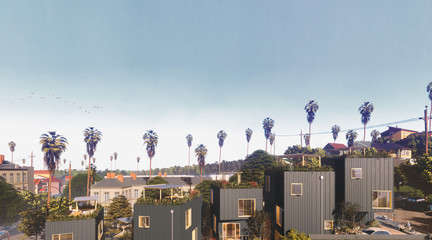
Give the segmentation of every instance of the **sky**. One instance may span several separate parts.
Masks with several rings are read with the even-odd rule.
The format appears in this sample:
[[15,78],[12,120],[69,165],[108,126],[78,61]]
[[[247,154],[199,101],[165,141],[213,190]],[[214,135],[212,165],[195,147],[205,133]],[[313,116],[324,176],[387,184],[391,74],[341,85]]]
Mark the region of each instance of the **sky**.
[[[62,158],[72,162],[72,167],[80,169],[85,149],[83,130],[91,126],[100,130],[103,136],[95,154],[97,169],[110,169],[110,156],[115,152],[119,153],[116,168],[136,170],[136,157],[141,157],[139,169],[149,169],[149,161],[142,137],[147,130],[153,130],[159,134],[159,142],[151,167],[157,168],[188,165],[188,151],[185,136],[192,133],[191,163],[196,164],[193,148],[202,143],[208,148],[207,163],[215,163],[219,157],[218,132],[223,129],[228,134],[222,149],[222,159],[227,161],[244,159],[246,152],[245,128],[254,130],[250,144],[250,152],[266,148],[262,121],[267,117],[274,119],[276,138],[275,144],[276,154],[283,154],[287,147],[300,143],[299,133],[309,131],[304,108],[309,100],[317,100],[319,107],[312,128],[311,147],[322,147],[333,140],[331,134],[315,134],[328,132],[335,123],[343,130],[362,128],[358,107],[365,101],[371,101],[375,107],[368,125],[366,140],[370,140],[370,131],[376,129],[383,133],[389,125],[422,131],[425,124],[420,120],[395,124],[391,123],[422,117],[425,105],[430,105],[426,88],[432,77],[432,1],[350,1],[340,0],[318,1],[262,1],[254,0],[222,1],[170,0],[162,1],[2,1],[0,11],[0,153],[10,160],[9,141],[16,141],[15,162],[26,159],[26,166],[30,161],[29,155],[34,152],[35,169],[43,169],[43,156],[38,138],[44,133],[55,131],[68,139],[69,145]],[[346,144],[345,132],[340,132],[337,142]],[[357,130],[361,141],[363,130]]]

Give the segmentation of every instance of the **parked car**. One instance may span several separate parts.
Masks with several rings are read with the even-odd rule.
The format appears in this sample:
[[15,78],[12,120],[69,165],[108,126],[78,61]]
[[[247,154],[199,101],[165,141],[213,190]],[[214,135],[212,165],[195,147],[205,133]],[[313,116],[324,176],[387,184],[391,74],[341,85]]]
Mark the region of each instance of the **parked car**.
[[10,239],[10,235],[8,231],[4,230],[0,231],[0,240],[6,239]]
[[370,228],[366,228],[368,229],[363,230],[363,232],[369,235],[391,235],[391,233],[386,230],[382,229],[383,228],[372,227]]

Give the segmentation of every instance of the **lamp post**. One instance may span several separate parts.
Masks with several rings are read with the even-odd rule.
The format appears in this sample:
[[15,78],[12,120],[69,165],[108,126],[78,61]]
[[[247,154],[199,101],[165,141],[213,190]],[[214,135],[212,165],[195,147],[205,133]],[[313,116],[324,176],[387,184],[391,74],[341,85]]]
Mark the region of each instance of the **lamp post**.
[[172,209],[170,210],[171,216],[171,240],[173,240],[173,216],[174,210]]

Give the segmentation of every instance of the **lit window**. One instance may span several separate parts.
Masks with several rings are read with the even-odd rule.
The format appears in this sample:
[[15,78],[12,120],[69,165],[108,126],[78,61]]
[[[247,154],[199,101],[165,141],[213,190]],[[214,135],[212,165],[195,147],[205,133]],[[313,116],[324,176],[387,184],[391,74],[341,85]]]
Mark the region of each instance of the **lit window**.
[[214,232],[217,232],[217,224],[216,217],[217,216],[213,215],[213,228]]
[[104,225],[103,220],[101,220],[98,226],[98,238],[99,240],[103,237],[104,229]]
[[223,223],[223,239],[240,239],[240,224],[238,223]]
[[280,207],[276,205],[276,222],[281,228],[282,226],[282,208],[280,208]]
[[268,192],[270,192],[270,176],[266,176],[265,181],[265,190]]
[[139,216],[139,228],[150,228],[150,217],[148,216]]
[[210,192],[210,201],[213,205],[213,190],[211,187]]
[[134,190],[134,197],[135,199],[138,198],[138,190]]
[[52,237],[53,240],[73,240],[73,233],[68,233],[64,234],[53,234]]
[[198,230],[196,227],[192,232],[192,240],[198,240]]
[[302,190],[302,183],[291,183],[291,195],[303,195]]
[[372,207],[375,209],[389,209],[392,207],[391,204],[392,191],[372,191]]
[[362,177],[362,168],[351,168],[351,178],[354,179],[361,179]]
[[191,208],[185,211],[185,229],[188,229],[192,224],[192,210]]
[[105,199],[104,197],[105,202],[109,201],[109,192],[105,192],[104,195]]
[[255,211],[255,199],[239,199],[238,202],[238,216],[241,217],[249,217],[253,215]]
[[331,220],[325,220],[324,223],[324,230],[333,230],[334,226],[333,228],[333,221]]

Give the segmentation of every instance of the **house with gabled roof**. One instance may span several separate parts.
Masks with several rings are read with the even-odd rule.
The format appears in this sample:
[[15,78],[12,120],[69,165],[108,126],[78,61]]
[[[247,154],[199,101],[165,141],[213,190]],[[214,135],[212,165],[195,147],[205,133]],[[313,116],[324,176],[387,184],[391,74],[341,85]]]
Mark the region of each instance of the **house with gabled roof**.
[[341,149],[345,149],[348,147],[344,144],[336,143],[328,143],[323,149],[326,153],[326,155],[340,155],[344,152],[341,151]]
[[381,133],[381,137],[393,139],[397,141],[405,138],[414,133],[418,133],[417,131],[406,129],[395,127],[388,126],[388,130],[385,131]]

